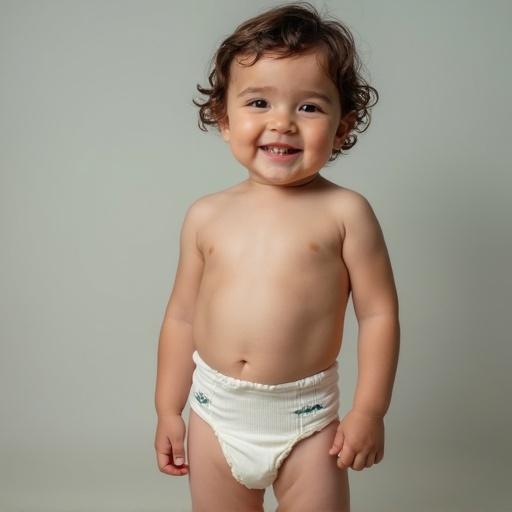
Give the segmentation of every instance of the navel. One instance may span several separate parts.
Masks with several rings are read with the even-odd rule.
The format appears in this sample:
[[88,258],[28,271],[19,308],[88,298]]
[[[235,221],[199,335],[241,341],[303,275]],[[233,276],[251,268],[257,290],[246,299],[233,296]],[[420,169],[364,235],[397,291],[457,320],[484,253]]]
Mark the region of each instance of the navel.
[[208,254],[211,255],[214,251],[214,247],[212,246],[210,246],[208,250]]
[[319,246],[318,244],[314,242],[310,242],[309,244],[309,248],[314,251],[317,252],[319,251]]

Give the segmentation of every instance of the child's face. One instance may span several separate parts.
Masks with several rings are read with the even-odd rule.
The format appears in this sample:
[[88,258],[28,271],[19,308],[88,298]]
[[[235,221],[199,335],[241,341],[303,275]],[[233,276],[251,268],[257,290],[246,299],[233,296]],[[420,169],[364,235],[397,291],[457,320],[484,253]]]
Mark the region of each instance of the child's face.
[[[219,123],[223,139],[229,143],[233,155],[249,172],[251,180],[266,184],[283,185],[304,183],[313,179],[330,157],[333,147],[340,148],[347,132],[347,123],[340,119],[341,111],[338,92],[335,85],[316,60],[323,57],[317,51],[276,60],[268,55],[262,56],[254,65],[245,67],[238,63],[239,56],[232,61],[230,72],[230,80],[227,96],[227,118]],[[302,151],[285,158],[273,156],[260,147],[277,142],[288,144]],[[261,91],[243,92],[248,88],[269,88]],[[313,91],[325,97],[314,96]]]

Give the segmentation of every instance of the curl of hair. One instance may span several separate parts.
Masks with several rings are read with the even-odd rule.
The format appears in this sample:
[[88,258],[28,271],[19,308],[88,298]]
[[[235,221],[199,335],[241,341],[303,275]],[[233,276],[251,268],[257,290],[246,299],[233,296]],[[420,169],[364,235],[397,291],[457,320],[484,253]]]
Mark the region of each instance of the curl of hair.
[[339,149],[333,148],[329,163],[357,143],[357,133],[362,133],[369,127],[371,120],[371,109],[378,101],[379,95],[376,89],[368,84],[362,75],[362,63],[356,51],[354,40],[350,31],[341,21],[334,19],[322,18],[314,6],[307,2],[294,2],[275,7],[247,20],[238,26],[233,33],[223,41],[213,56],[208,79],[210,87],[203,87],[197,83],[197,90],[208,98],[202,103],[192,99],[194,105],[199,107],[198,127],[203,131],[207,131],[207,125],[216,126],[219,130],[219,121],[225,117],[227,108],[226,101],[230,67],[235,56],[254,55],[254,59],[246,65],[251,66],[263,55],[270,53],[277,58],[283,58],[316,49],[322,49],[326,57],[327,67],[326,71],[336,86],[339,94],[342,116],[353,115],[352,121],[342,145]]

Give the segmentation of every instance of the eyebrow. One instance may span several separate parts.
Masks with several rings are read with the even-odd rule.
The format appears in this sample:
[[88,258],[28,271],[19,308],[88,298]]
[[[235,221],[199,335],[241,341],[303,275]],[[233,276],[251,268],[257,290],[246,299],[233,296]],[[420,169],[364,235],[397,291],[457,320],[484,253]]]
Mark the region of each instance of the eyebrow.
[[[245,95],[253,93],[268,92],[275,92],[277,88],[270,86],[265,86],[261,87],[248,87],[241,91],[236,97],[241,97]],[[327,104],[332,104],[332,101],[327,95],[317,91],[311,90],[301,90],[300,93],[308,96],[309,97],[315,97],[324,100]]]

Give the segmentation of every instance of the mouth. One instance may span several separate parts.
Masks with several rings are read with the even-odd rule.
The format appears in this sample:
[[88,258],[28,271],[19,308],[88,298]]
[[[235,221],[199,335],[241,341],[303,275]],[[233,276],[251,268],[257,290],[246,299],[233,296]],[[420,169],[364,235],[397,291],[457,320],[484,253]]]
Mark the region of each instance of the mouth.
[[302,150],[297,148],[289,147],[263,146],[258,147],[262,152],[265,157],[266,158],[275,163],[289,163],[293,162],[299,158],[299,156],[302,152]]
[[285,147],[279,146],[267,145],[265,146],[260,146],[260,149],[272,155],[286,155],[298,153],[302,151],[300,149],[292,147]]

